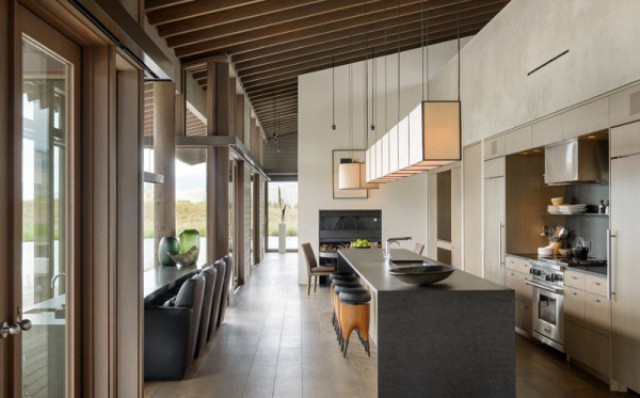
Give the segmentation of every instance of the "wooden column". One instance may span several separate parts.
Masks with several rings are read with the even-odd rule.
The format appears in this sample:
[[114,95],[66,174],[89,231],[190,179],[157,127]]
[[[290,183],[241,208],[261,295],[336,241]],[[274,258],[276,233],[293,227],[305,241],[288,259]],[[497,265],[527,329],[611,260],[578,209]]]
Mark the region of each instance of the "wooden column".
[[83,397],[115,397],[116,371],[116,326],[115,285],[117,244],[116,239],[116,183],[115,92],[115,48],[109,45],[83,48],[83,118],[82,163],[82,260],[82,303],[82,381]]
[[[207,196],[207,262],[212,262],[229,253],[229,214],[228,210],[229,196],[229,147],[214,147],[208,151]],[[229,63],[220,61],[210,61],[207,66],[208,73],[207,80],[207,129],[208,135],[228,135],[230,131],[230,121],[234,116],[229,105],[230,92],[232,88],[235,96],[235,86],[231,87],[229,73]]]
[[155,185],[154,204],[154,232],[155,238],[154,247],[157,248],[160,239],[165,236],[176,236],[175,193],[175,156],[176,152],[175,145],[175,84],[171,82],[155,82],[153,91],[154,99],[153,103],[154,151],[155,172],[164,176],[164,183]]
[[236,98],[235,119],[236,117],[235,126],[235,133],[238,138],[244,143],[246,143],[244,132],[244,110],[245,98],[243,94],[237,94]]
[[119,71],[117,77],[117,186],[117,222],[116,307],[117,337],[116,396],[120,397],[135,394],[143,396],[143,365],[144,329],[143,322],[144,312],[142,300],[143,292],[143,249],[142,245],[143,229],[142,177],[143,163],[142,157],[143,105],[143,75],[141,71],[132,68],[125,71]]

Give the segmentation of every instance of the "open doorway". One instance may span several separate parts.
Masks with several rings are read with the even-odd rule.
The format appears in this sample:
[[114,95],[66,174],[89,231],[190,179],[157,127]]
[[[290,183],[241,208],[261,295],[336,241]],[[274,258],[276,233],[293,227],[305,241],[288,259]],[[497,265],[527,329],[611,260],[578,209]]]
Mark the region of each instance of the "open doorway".
[[280,224],[284,224],[285,235],[284,240],[286,251],[298,251],[298,181],[292,181],[283,182],[275,181],[270,181],[268,185],[267,212],[268,221],[267,236],[267,251],[279,251],[279,238]]

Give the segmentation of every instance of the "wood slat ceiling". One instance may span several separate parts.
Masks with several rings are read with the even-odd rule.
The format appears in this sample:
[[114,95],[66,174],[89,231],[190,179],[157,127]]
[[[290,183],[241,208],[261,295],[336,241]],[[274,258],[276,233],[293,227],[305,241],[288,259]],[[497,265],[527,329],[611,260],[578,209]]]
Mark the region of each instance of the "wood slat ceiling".
[[[297,77],[302,74],[364,60],[370,58],[419,47],[423,44],[433,44],[457,38],[458,0],[199,0],[145,0],[145,7],[149,22],[157,27],[159,33],[173,49],[180,60],[186,62],[196,61],[213,55],[226,54],[230,56],[242,85],[266,134],[289,135],[297,133]],[[460,20],[460,36],[476,35],[510,0],[459,0]],[[194,73],[194,78],[203,86],[206,82],[206,73],[200,74]]]

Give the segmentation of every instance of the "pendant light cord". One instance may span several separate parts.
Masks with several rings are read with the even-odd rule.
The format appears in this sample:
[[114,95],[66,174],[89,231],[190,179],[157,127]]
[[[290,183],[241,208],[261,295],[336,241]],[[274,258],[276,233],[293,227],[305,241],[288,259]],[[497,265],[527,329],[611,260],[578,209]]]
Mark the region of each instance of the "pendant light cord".
[[398,17],[397,40],[397,101],[397,123],[401,122],[400,121],[400,100],[401,96],[400,92],[401,86],[401,64],[400,60],[401,56],[400,51],[400,35],[401,21],[400,4],[400,0],[397,3],[398,7],[397,11]]
[[352,72],[352,62],[349,65],[349,88],[348,92],[349,96],[349,131],[350,137],[351,159],[353,163],[354,146],[353,135],[353,95]]
[[460,86],[461,78],[461,63],[460,40],[460,0],[458,0],[457,3],[457,35],[458,65],[458,101],[460,101],[461,95],[461,90]]
[[334,132],[336,130],[335,115],[335,57],[336,56],[332,57],[332,123],[331,127]]

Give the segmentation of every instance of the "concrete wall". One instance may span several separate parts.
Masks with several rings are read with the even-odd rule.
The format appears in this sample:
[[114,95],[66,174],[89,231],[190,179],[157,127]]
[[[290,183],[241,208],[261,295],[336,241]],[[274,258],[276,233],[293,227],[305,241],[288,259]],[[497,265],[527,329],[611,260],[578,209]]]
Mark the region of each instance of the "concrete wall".
[[[558,111],[629,83],[640,79],[640,23],[640,2],[633,0],[601,1],[569,0],[512,0],[495,18],[464,47],[461,58],[463,146]],[[456,93],[457,64],[454,58],[430,84],[435,96],[452,96]],[[528,77],[528,72],[567,49],[569,53]]]
[[[428,178],[426,173],[381,186],[379,190],[369,190],[369,199],[333,199],[332,186],[332,150],[351,148],[349,114],[352,107],[353,133],[353,148],[364,148],[367,144],[365,136],[365,77],[364,61],[352,65],[351,76],[353,107],[349,106],[349,65],[335,68],[336,131],[331,131],[332,107],[332,69],[299,76],[299,117],[298,124],[299,136],[298,151],[299,217],[298,226],[300,243],[310,242],[314,250],[318,251],[319,209],[382,209],[382,239],[394,236],[412,236],[414,240],[403,244],[409,249],[416,243],[426,243],[428,239]],[[369,135],[369,142],[373,143],[376,137],[396,123],[398,119],[398,59],[396,54],[390,56],[376,60],[376,98],[375,102],[376,130]],[[404,115],[422,100],[422,51],[418,49],[401,53],[400,62],[400,116]],[[430,47],[428,60],[430,77],[435,75],[457,51],[456,41]],[[301,255],[299,266],[299,283],[306,283],[306,265]],[[373,91],[372,77],[372,61],[369,61],[369,90]]]

